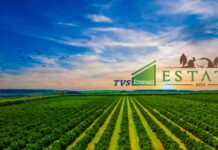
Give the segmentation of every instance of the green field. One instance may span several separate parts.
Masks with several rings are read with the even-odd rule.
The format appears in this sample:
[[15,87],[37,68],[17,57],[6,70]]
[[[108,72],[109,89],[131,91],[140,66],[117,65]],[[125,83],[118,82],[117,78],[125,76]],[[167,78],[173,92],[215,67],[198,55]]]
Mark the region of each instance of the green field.
[[117,150],[126,150],[130,149],[135,150],[155,150],[159,149],[174,150],[182,149],[197,150],[218,149],[218,94],[203,94],[193,94],[135,95],[129,95],[85,96],[61,96],[39,97],[28,99],[23,98],[19,99],[3,100],[0,103],[0,149],[15,150],[25,149],[28,150],[60,150],[65,149],[86,150]]

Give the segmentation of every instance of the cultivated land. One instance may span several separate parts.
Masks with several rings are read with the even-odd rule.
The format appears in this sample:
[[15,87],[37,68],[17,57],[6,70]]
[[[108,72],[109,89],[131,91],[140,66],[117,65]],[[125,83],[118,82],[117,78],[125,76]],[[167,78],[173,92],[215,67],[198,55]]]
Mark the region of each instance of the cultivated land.
[[8,100],[11,102],[4,101],[4,105],[0,105],[0,149],[15,150],[25,149],[42,150],[57,150],[68,149],[85,150],[83,149],[92,150],[96,149],[99,150],[114,150],[119,149],[126,150],[130,149],[137,150],[148,150],[152,149],[157,150],[172,149],[170,150],[187,149],[194,150],[200,149],[205,150],[214,149],[218,149],[218,94],[179,94],[169,95],[158,95],[104,96],[62,96],[46,97],[42,99],[26,100],[21,99],[21,103],[13,102],[13,100]]

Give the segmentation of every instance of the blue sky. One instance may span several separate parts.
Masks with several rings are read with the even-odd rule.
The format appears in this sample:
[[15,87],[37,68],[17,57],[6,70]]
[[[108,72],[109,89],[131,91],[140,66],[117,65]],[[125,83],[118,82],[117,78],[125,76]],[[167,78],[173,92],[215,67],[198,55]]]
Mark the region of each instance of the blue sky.
[[[36,0],[32,1],[26,0],[11,1],[5,0],[0,0],[0,81],[1,83],[0,88],[50,88],[73,89],[107,89],[107,87],[112,87],[112,79],[124,76],[128,79],[128,74],[142,66],[150,60],[154,59],[158,60],[162,56],[172,54],[180,54],[178,50],[185,51],[189,54],[198,52],[199,55],[208,52],[202,48],[208,46],[211,52],[216,51],[214,48],[218,35],[218,16],[217,12],[218,4],[217,0],[182,0],[174,1],[168,0],[164,1],[158,0],[113,0],[109,1],[103,0],[61,0]],[[95,82],[95,84],[87,86],[87,83],[92,83]],[[120,76],[113,75],[116,71]],[[190,46],[193,51],[187,50]],[[202,47],[200,50],[196,48]],[[81,80],[81,84],[77,83]]]

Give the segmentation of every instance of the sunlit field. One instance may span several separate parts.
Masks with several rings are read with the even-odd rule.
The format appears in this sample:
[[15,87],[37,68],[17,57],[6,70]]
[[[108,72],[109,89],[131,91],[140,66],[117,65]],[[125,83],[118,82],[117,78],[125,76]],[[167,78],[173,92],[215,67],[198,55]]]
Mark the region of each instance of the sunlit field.
[[[108,149],[112,150],[121,149],[142,149],[146,150],[153,149],[171,149],[175,150],[182,149],[218,149],[218,108],[218,94],[191,94],[187,95],[183,94],[175,94],[173,95],[147,95],[125,96],[59,96],[40,98],[33,98],[19,103],[19,99],[5,100],[1,100],[0,113],[0,149],[10,149],[14,150],[23,149],[52,149],[50,150],[74,149],[81,150],[86,149],[91,150],[95,149],[100,150]],[[10,104],[5,102],[10,100]]]

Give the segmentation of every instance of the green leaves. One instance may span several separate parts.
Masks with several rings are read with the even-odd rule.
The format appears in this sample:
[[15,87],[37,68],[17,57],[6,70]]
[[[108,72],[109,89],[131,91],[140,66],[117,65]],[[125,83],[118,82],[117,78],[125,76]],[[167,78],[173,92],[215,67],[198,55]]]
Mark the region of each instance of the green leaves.
[[[216,123],[217,125],[217,115],[216,111],[217,103],[217,94],[175,94],[177,95],[159,96],[152,96],[148,97],[150,98],[142,97],[145,104],[150,106],[146,108],[154,115],[155,115],[158,120],[165,124],[167,128],[171,130],[173,134],[174,134],[182,140],[188,149],[210,149],[211,147],[218,148],[218,143],[215,139],[218,135]],[[178,126],[182,127],[184,129],[188,132],[195,136],[191,137],[190,134],[186,134],[181,128],[179,130]],[[176,126],[168,121],[166,117],[178,125]],[[159,113],[153,109],[157,109],[160,113]],[[201,140],[196,140],[196,137]],[[163,116],[159,115],[162,114]]]
[[121,104],[119,104],[118,108],[117,108],[112,117],[110,121],[107,126],[107,127],[104,131],[98,143],[96,144],[95,145],[95,149],[98,150],[108,150],[112,135],[115,128],[116,123],[119,113],[121,106]]
[[129,150],[131,146],[130,147],[129,134],[128,122],[129,124],[128,118],[127,105],[126,101],[125,103],[123,112],[123,116],[121,124],[121,128],[120,137],[118,141],[119,147],[119,149],[125,150]]
[[0,149],[42,149],[50,146],[51,144],[53,149],[64,149],[75,139],[99,116],[103,113],[105,109],[109,104],[113,102],[114,97],[94,96],[91,97],[87,96],[70,96],[56,97],[48,97],[41,100],[37,99],[33,101],[32,100],[28,100],[22,104],[15,104],[6,106],[0,106],[0,130],[1,128],[0,137]]

